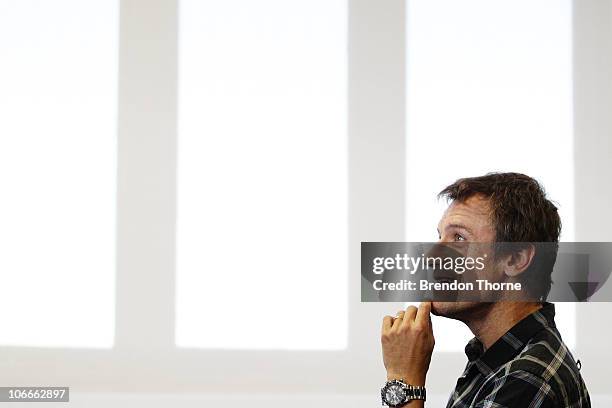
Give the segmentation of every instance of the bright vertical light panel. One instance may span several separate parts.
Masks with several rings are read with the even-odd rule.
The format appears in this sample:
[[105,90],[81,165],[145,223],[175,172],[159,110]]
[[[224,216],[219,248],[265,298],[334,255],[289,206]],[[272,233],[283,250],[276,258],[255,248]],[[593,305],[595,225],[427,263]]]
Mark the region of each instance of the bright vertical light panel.
[[347,175],[346,100],[347,64],[347,8],[345,0],[300,1],[296,0],[184,0],[180,2],[179,87],[179,149],[177,249],[177,345],[185,347],[266,349],[341,349],[347,345]]
[[[436,195],[441,189],[458,178],[485,174],[492,171],[512,171],[526,173],[542,182],[551,198],[558,203],[564,226],[562,239],[569,241],[573,239],[572,53],[572,21],[570,0],[544,0],[539,1],[519,0],[409,0],[407,11],[407,191],[406,240],[411,241],[433,241],[437,240],[436,225],[447,203],[437,202]],[[437,338],[437,349],[460,350],[471,335],[466,329],[445,319],[436,319],[439,330],[447,335]],[[564,304],[565,313],[559,313],[559,326],[564,327],[567,344],[575,344],[574,308]]]
[[0,2],[0,110],[0,184],[2,191],[0,202],[0,275],[2,279],[0,294],[1,345],[48,347],[111,347],[114,337],[116,118],[118,4],[114,1],[53,1],[14,0]]

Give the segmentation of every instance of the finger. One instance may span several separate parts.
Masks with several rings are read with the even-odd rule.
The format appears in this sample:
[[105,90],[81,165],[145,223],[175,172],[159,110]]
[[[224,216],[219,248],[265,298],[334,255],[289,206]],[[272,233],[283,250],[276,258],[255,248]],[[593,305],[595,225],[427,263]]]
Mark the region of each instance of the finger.
[[393,323],[392,328],[396,328],[400,326],[401,325],[404,318],[405,313],[402,311],[401,311],[397,313],[395,318],[394,319]]
[[405,311],[405,318],[410,318],[408,319],[414,320],[417,313],[417,307],[410,305],[412,306],[408,306]]
[[429,325],[431,322],[430,313],[431,315],[431,302],[421,302],[420,306],[419,306],[415,320],[416,322],[421,323],[425,325]]
[[417,308],[414,306],[409,306],[405,311],[403,321],[405,325],[411,324],[414,320],[417,312]]
[[391,329],[393,322],[393,317],[389,316],[385,316],[383,320],[382,327],[382,331],[383,333]]

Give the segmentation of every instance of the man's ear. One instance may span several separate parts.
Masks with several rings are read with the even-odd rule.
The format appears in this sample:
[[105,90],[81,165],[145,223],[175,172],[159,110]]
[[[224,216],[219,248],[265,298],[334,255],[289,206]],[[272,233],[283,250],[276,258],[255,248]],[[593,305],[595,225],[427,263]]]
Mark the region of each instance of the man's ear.
[[531,264],[535,255],[535,246],[529,243],[528,245],[520,249],[514,251],[509,255],[505,258],[503,262],[504,272],[507,276],[514,277],[518,276],[526,270]]

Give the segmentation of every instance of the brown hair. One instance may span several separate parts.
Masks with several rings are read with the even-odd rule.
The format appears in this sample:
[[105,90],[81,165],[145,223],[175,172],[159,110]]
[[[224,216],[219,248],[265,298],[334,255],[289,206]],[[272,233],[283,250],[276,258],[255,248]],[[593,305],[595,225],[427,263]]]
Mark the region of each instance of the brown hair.
[[[548,199],[542,186],[534,179],[526,175],[518,173],[489,173],[483,176],[459,179],[442,190],[438,195],[452,201],[463,201],[475,195],[483,195],[488,199],[491,210],[491,218],[495,229],[497,242],[532,243],[549,242],[558,243],[561,230],[561,222],[556,206]],[[551,274],[555,263],[558,245],[546,244],[536,248],[536,252],[532,264],[524,274],[527,287],[537,289],[537,297],[545,297],[550,290],[551,280]]]

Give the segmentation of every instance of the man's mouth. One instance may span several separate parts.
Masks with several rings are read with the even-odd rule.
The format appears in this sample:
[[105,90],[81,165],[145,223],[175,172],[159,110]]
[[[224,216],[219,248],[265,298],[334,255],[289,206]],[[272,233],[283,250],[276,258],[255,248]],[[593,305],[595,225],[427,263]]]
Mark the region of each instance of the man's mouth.
[[460,280],[460,276],[453,274],[448,273],[448,271],[434,271],[433,276],[433,278],[435,282],[446,283],[451,283]]
[[433,294],[434,300],[439,301],[446,301],[451,302],[456,301],[458,294],[456,290],[451,289],[453,284],[459,284],[461,279],[459,276],[452,276],[445,274],[434,274],[433,280],[435,284],[441,284],[442,286],[433,290]]
[[447,277],[439,277],[434,279],[436,283],[451,283],[456,281],[456,279],[454,279]]

